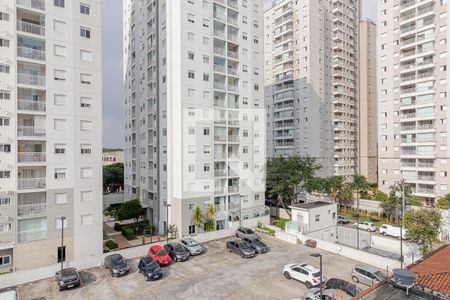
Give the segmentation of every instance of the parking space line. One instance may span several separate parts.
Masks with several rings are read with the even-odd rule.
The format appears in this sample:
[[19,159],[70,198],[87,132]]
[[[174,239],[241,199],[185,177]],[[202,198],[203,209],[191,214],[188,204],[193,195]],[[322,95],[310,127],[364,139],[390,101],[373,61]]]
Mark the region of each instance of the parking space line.
[[113,291],[119,298],[116,299],[123,299],[125,298],[121,295],[120,291],[115,284],[112,279],[114,279],[110,276],[111,275],[106,273],[105,268],[103,268],[102,266],[101,271],[105,276],[106,280],[109,284],[109,285]]
[[91,298],[84,284],[83,280],[81,276],[79,276],[81,284],[82,289],[88,300],[91,300]]

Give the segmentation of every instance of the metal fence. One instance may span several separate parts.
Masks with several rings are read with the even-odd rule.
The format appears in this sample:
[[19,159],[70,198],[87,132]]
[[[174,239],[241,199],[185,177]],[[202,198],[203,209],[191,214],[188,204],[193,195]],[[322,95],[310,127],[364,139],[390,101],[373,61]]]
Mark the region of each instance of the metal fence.
[[[351,247],[356,248],[358,247],[357,240],[357,229],[338,226],[338,230],[337,231],[338,235],[337,237],[338,243]],[[359,230],[359,249],[372,245],[372,234],[369,232],[361,230]]]

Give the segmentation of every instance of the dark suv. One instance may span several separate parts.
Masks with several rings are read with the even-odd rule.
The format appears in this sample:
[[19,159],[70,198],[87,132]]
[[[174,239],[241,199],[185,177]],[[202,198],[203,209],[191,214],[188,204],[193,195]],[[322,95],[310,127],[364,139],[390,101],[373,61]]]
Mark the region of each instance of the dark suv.
[[226,245],[227,249],[229,252],[233,252],[239,255],[243,258],[251,258],[255,256],[257,252],[246,243],[242,241],[237,240],[235,241],[228,241]]
[[146,256],[148,257],[142,257],[139,262],[138,266],[139,272],[143,274],[147,281],[152,280],[160,279],[162,276],[162,271],[157,262],[150,257]]
[[242,240],[248,244],[251,248],[255,249],[258,254],[266,253],[269,250],[266,244],[263,243],[260,239],[254,238],[243,238]]
[[56,272],[55,277],[55,281],[57,282],[60,291],[67,289],[78,287],[80,284],[80,277],[75,268],[67,268]]
[[190,255],[190,252],[180,244],[176,242],[164,245],[164,250],[166,250],[171,258],[176,262],[179,262],[188,260]]
[[111,276],[116,277],[123,276],[129,273],[129,267],[122,255],[118,254],[111,254],[113,255],[106,256],[104,260],[104,265],[106,269],[110,270]]

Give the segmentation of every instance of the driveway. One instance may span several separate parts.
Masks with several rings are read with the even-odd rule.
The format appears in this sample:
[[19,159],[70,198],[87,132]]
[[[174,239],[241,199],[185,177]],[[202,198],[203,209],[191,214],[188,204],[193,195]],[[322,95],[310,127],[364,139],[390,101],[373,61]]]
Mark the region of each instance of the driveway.
[[112,278],[101,266],[81,271],[82,286],[76,289],[59,292],[53,278],[46,279],[19,287],[20,299],[90,299],[94,300],[109,299],[235,299],[284,299],[301,298],[307,289],[303,284],[294,280],[286,280],[282,273],[283,265],[290,263],[309,263],[318,268],[319,260],[310,256],[311,253],[317,252],[323,255],[324,274],[329,278],[336,277],[351,281],[351,267],[359,262],[319,250],[287,243],[265,235],[263,239],[272,250],[268,253],[259,255],[252,259],[242,259],[237,255],[226,251],[226,241],[232,238],[213,241],[206,243],[207,252],[200,256],[193,257],[187,262],[176,263],[168,267],[163,268],[163,276],[162,280],[147,282],[137,271],[138,258],[129,259],[131,270],[129,275],[119,278]]

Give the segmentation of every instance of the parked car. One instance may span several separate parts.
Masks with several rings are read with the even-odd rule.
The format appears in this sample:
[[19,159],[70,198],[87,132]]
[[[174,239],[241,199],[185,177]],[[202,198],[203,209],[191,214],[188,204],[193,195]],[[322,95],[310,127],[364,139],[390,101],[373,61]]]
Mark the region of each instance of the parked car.
[[139,273],[143,274],[147,281],[152,280],[154,280],[162,278],[162,271],[160,267],[156,261],[151,258],[152,257],[146,256],[148,257],[142,257],[139,262],[138,267]]
[[359,265],[355,265],[352,269],[352,280],[356,283],[362,283],[371,286],[385,279],[386,277],[384,273],[377,269],[371,266],[363,264],[357,264]]
[[[400,239],[400,238],[405,239],[407,235],[407,229],[405,228],[401,228],[399,225],[383,224],[380,227],[379,232],[384,235],[387,236],[391,236]],[[402,234],[400,233],[401,231],[402,233]]]
[[[288,279],[295,279],[305,284],[308,289],[313,287],[320,286],[320,279],[321,271],[308,264],[304,263],[302,264],[289,264],[284,266],[283,272],[284,276]],[[322,283],[326,283],[326,277],[322,275]]]
[[262,254],[268,252],[269,250],[268,246],[261,241],[260,239],[253,238],[243,238],[242,240],[248,244],[251,248],[255,249],[258,254]]
[[333,289],[323,289],[322,292],[322,299],[320,299],[320,290],[319,286],[314,288],[308,289],[304,295],[303,299],[308,300],[330,300],[335,299],[350,300],[353,298],[350,296],[344,294],[346,293],[344,292],[340,292],[345,295],[342,295],[337,296],[338,292],[340,291]]
[[67,268],[56,272],[55,277],[55,281],[57,282],[60,291],[67,289],[78,287],[80,284],[80,277],[78,273],[75,268]]
[[350,221],[346,216],[338,215],[337,219],[337,223],[342,224],[349,224],[350,222]]
[[362,290],[354,284],[338,278],[332,278],[326,281],[324,288],[329,289],[335,289],[344,291],[348,295],[354,297],[362,292]]
[[376,225],[374,223],[368,222],[365,222],[361,223],[354,223],[353,226],[355,228],[357,228],[368,231],[369,232],[375,232],[377,229]]
[[19,296],[17,290],[14,288],[10,288],[12,289],[5,290],[1,292],[0,293],[0,300],[19,300]]
[[127,263],[123,257],[119,254],[111,254],[113,255],[106,256],[104,260],[104,267],[108,270],[110,271],[112,277],[116,277],[123,276],[129,273],[129,267]]
[[204,251],[204,247],[192,238],[186,238],[181,240],[180,239],[180,244],[188,250],[191,256],[202,254]]
[[236,240],[234,241],[229,241],[226,243],[226,247],[229,252],[233,252],[239,255],[243,258],[250,258],[255,257],[256,253],[255,249],[251,248],[248,244],[242,241]]
[[245,238],[260,239],[260,238],[252,229],[244,227],[238,227],[236,230],[236,237],[243,238]]
[[148,252],[148,256],[154,259],[159,265],[159,266],[163,266],[170,265],[172,261],[168,253],[167,252],[162,246],[158,245],[154,245],[150,247]]
[[178,262],[184,261],[188,260],[190,255],[189,251],[180,244],[175,242],[168,244],[164,245],[164,250],[168,252],[169,256],[171,257],[173,261]]

